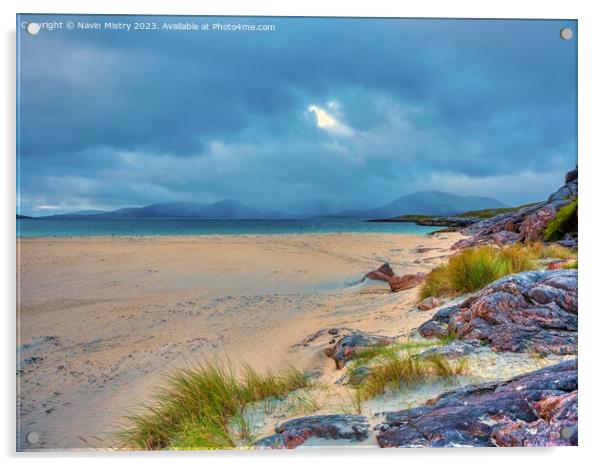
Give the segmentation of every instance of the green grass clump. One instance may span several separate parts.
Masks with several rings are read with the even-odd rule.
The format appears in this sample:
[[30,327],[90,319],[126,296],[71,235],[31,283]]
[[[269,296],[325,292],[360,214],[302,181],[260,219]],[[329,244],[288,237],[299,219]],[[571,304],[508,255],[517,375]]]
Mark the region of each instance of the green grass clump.
[[560,209],[557,213],[554,219],[551,220],[546,227],[543,233],[544,239],[548,241],[556,241],[562,239],[566,233],[577,231],[578,225],[578,199],[576,199]]
[[379,357],[364,380],[356,387],[361,399],[367,399],[384,393],[387,388],[399,389],[404,386],[413,386],[430,380],[443,379],[448,380],[455,376],[466,373],[467,369],[466,360],[462,359],[455,362],[451,361],[443,355],[437,354],[422,356],[415,351],[408,350],[406,351],[399,351],[383,352]]
[[436,340],[430,341],[409,341],[401,343],[392,344],[387,346],[376,345],[363,348],[357,352],[353,360],[348,363],[348,368],[352,370],[365,365],[378,358],[387,358],[395,355],[402,351],[411,352],[415,352],[441,345],[441,343]]
[[[292,391],[310,386],[310,382],[304,374],[293,368],[278,374],[270,372],[260,373],[245,365],[242,372],[239,376],[231,365],[216,360],[176,370],[166,378],[165,385],[150,402],[142,406],[139,412],[125,416],[129,426],[117,434],[124,448],[145,450],[164,449],[223,449],[234,448],[239,442],[251,443],[253,439],[251,429],[244,415],[244,409],[248,404],[273,397],[283,398]],[[239,438],[234,438],[228,427],[234,425]]]
[[454,290],[451,287],[449,276],[449,270],[447,265],[440,265],[431,271],[426,278],[419,291],[419,296],[421,300],[432,296],[436,297],[454,294]]
[[578,269],[578,261],[576,260],[573,262],[568,264],[563,267],[565,269]]
[[522,247],[511,246],[502,249],[489,246],[464,249],[450,258],[447,264],[442,265],[433,270],[427,277],[419,292],[420,298],[424,299],[431,296],[453,295],[476,291],[490,283],[506,275],[528,270],[534,270],[536,266],[530,255],[525,253]]

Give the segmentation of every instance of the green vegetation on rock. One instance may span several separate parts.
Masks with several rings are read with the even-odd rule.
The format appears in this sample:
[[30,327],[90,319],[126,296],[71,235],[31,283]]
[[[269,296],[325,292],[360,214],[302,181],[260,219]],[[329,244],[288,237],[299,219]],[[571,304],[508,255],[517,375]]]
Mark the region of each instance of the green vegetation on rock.
[[575,261],[565,265],[563,268],[566,269],[578,269],[578,262],[576,259]]
[[562,239],[566,233],[572,233],[577,231],[578,225],[578,199],[575,199],[574,201],[559,209],[554,219],[551,220],[546,227],[543,233],[544,239],[548,241],[556,241]]

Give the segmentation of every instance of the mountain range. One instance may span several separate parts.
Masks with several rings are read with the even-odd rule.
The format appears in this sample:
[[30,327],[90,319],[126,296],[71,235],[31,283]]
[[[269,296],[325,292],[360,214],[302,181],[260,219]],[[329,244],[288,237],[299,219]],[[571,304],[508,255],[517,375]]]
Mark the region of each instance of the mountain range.
[[473,196],[461,196],[439,191],[422,191],[403,196],[381,207],[373,209],[358,210],[354,210],[343,212],[339,215],[346,217],[369,219],[381,219],[411,214],[432,215],[451,215],[469,211],[494,208],[502,208],[507,206],[497,200],[492,198]]
[[312,211],[306,208],[301,212],[289,212],[265,211],[248,206],[236,200],[228,199],[209,204],[185,202],[151,204],[143,207],[130,207],[109,211],[90,210],[40,217],[50,219],[131,219],[154,218],[195,218],[218,219],[262,219],[328,217],[366,219],[386,218],[410,214],[439,215],[451,215],[467,211],[494,208],[506,207],[504,204],[492,198],[472,196],[461,196],[438,191],[422,191],[403,196],[383,206],[371,209],[362,209],[326,212],[324,208],[327,203],[317,203],[323,207]]

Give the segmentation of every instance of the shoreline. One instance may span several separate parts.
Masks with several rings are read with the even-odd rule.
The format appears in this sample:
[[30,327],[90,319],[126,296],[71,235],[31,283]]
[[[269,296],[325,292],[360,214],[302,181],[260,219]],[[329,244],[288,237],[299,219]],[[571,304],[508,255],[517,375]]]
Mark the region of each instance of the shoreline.
[[167,235],[160,234],[154,235],[77,235],[43,236],[16,236],[17,242],[24,240],[73,240],[100,239],[100,240],[123,239],[146,239],[177,238],[188,240],[192,240],[196,238],[219,238],[242,237],[248,238],[279,237],[320,236],[340,236],[349,235],[353,236],[370,235],[376,235],[381,236],[385,235],[402,236],[429,237],[438,233],[457,233],[442,227],[433,227],[438,229],[421,234],[401,232],[373,232],[369,231],[357,232],[330,232],[284,233],[231,233],[184,235],[173,234]]

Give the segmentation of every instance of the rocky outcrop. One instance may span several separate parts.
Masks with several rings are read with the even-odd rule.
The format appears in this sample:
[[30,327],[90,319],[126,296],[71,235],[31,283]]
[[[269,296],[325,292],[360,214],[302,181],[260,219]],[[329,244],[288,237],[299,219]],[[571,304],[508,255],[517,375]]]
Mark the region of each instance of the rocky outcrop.
[[262,448],[285,448],[289,449],[294,448],[302,444],[312,437],[330,440],[335,440],[344,439],[352,441],[362,441],[368,438],[370,426],[366,418],[362,416],[344,415],[322,415],[318,416],[312,416],[289,420],[275,427],[276,434],[260,440],[254,444],[255,447]]
[[364,277],[364,279],[368,279],[384,281],[389,284],[391,291],[395,292],[409,289],[419,285],[425,280],[426,274],[422,273],[412,274],[407,274],[400,276],[396,275],[388,263],[385,263],[377,269],[367,273]]
[[404,447],[513,446],[578,445],[577,416],[577,390],[578,384],[577,361],[571,360],[502,382],[493,382],[464,387],[441,395],[424,406],[395,412],[382,413],[385,422],[376,427],[378,444],[382,447]]
[[464,228],[477,222],[481,219],[477,217],[443,216],[436,217],[434,216],[427,216],[405,215],[396,217],[372,220],[368,220],[368,222],[386,222],[393,223],[397,222],[402,223],[414,223],[423,226],[432,226],[447,227],[451,229]]
[[542,232],[550,221],[555,218],[556,214],[560,207],[568,204],[568,201],[561,201],[547,204],[525,217],[521,224],[518,227],[519,231],[517,239],[526,242],[534,242],[540,240],[542,237]]
[[[547,201],[531,205],[516,211],[503,214],[474,223],[460,231],[470,237],[459,241],[452,246],[453,250],[461,249],[478,245],[489,244],[506,245],[518,242],[532,242],[542,240],[542,233],[546,226],[556,215],[559,209],[578,197],[578,189],[577,168],[567,173],[566,178],[566,184],[548,197]],[[566,243],[566,247],[577,247],[576,238],[568,238],[572,241]]]
[[422,324],[418,329],[421,336],[431,339],[434,338],[440,338],[447,337],[450,332],[449,325],[451,317],[459,312],[460,307],[456,305],[440,309],[431,319],[430,319]]
[[388,346],[395,341],[391,338],[357,331],[351,334],[343,336],[338,339],[333,339],[334,344],[324,349],[324,354],[328,357],[334,360],[337,369],[342,369],[348,361],[354,358],[362,350],[376,346]]
[[460,304],[442,309],[431,319],[420,326],[418,330],[421,335],[427,338],[443,337],[452,334],[461,340],[474,341],[490,345],[492,350],[518,352],[532,351],[544,354],[575,354],[577,349],[578,279],[577,270],[553,270],[538,272],[525,272],[505,277],[489,285]]

